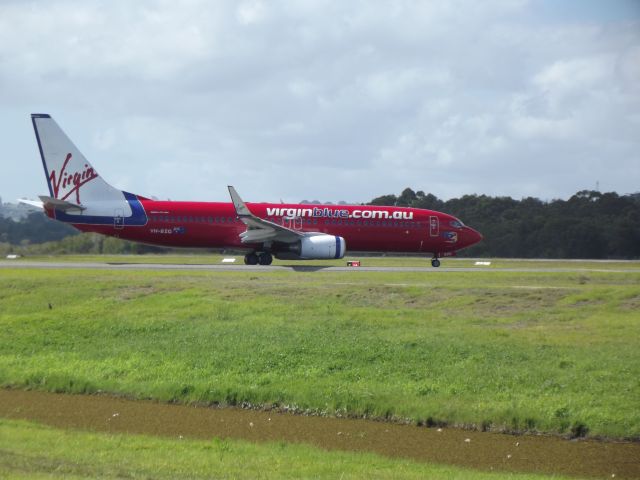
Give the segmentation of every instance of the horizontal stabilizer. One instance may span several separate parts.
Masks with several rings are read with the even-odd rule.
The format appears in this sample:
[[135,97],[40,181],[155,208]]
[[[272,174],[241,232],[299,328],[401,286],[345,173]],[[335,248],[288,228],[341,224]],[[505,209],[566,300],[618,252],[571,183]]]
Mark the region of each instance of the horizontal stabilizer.
[[44,208],[50,207],[58,210],[66,212],[70,210],[77,210],[82,211],[86,209],[86,207],[63,200],[57,199],[52,197],[44,196],[38,196],[42,201]]
[[44,205],[42,201],[39,201],[21,198],[21,199],[16,200],[19,201],[17,202],[23,204],[42,209],[44,209]]

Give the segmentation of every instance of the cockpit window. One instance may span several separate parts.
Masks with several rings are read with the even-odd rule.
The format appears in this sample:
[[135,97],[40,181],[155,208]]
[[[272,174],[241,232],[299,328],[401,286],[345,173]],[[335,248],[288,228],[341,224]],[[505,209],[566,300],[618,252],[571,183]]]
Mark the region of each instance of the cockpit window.
[[461,221],[455,219],[451,221],[450,220],[449,225],[452,227],[458,229],[462,229],[464,226]]

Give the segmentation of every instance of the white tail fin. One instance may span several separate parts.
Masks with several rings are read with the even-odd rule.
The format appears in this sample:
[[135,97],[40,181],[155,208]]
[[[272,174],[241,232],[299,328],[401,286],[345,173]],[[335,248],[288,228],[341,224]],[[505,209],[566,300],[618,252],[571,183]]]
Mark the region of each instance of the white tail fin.
[[97,172],[52,118],[47,114],[31,114],[32,120],[49,188],[50,197],[80,205],[84,202],[95,200],[117,200],[122,199],[122,192],[111,186],[100,177]]
[[41,197],[43,207],[54,212],[56,219],[70,223],[97,224],[102,225],[113,223],[115,229],[128,225],[145,225],[147,218],[139,199],[136,195],[116,189],[103,180],[92,166],[51,117],[47,114],[32,114],[31,116],[46,177],[50,195]]

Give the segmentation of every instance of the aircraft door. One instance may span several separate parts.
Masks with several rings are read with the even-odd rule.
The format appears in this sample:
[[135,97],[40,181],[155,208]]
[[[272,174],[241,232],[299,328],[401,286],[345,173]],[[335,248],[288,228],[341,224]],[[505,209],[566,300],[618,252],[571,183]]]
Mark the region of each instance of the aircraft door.
[[114,210],[114,229],[123,229],[124,225],[124,218],[123,213],[124,215],[123,209],[119,208]]
[[430,216],[429,219],[429,232],[431,237],[437,237],[439,234],[439,220],[437,216]]

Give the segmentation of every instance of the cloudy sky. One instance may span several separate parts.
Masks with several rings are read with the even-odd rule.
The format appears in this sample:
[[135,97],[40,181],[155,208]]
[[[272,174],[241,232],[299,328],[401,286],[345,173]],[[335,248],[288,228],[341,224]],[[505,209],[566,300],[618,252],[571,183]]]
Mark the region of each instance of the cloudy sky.
[[578,190],[595,188],[622,193],[640,192],[640,0],[330,1],[55,1],[0,1],[0,141],[2,146],[0,192],[3,202],[47,192],[29,113],[50,113],[108,182],[141,195],[184,200],[227,200],[226,185],[233,184],[247,201],[299,201],[303,199],[363,201],[410,187],[432,193],[443,199],[469,194],[508,195],[514,197],[567,198]]

